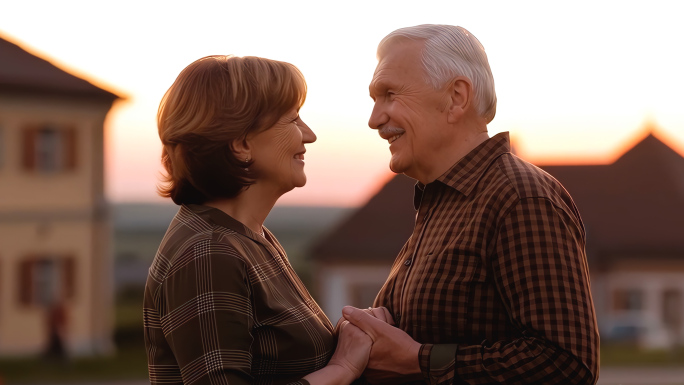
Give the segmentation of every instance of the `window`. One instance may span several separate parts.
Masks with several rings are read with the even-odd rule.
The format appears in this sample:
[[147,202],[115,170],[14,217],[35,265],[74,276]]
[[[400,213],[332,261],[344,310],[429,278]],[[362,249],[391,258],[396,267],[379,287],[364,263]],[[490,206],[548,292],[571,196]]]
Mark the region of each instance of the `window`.
[[613,296],[613,310],[639,310],[643,309],[643,292],[638,289],[623,289],[614,291]]
[[75,278],[74,274],[75,266],[74,259],[69,257],[59,257],[44,256],[28,258],[22,261],[19,266],[19,300],[20,304],[29,306],[33,305],[48,306],[59,303],[65,300],[73,298],[75,293]]
[[668,327],[677,330],[681,328],[684,309],[682,306],[682,297],[681,292],[675,289],[668,289],[663,294],[663,304],[662,308],[663,312],[663,322]]
[[24,169],[37,171],[43,173],[53,173],[62,171],[75,169],[76,165],[76,130],[72,128],[57,127],[50,125],[46,125],[41,127],[29,127],[24,129],[23,134],[23,162]]

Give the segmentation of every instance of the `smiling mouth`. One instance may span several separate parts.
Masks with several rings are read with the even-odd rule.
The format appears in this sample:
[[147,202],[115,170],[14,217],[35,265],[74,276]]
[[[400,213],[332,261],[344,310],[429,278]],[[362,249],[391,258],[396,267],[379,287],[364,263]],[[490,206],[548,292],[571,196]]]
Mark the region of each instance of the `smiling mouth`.
[[395,135],[389,138],[388,140],[389,144],[391,144],[395,141],[400,137],[404,134],[403,133],[401,134]]
[[304,153],[297,153],[299,154],[295,154],[293,158],[299,160],[304,161]]

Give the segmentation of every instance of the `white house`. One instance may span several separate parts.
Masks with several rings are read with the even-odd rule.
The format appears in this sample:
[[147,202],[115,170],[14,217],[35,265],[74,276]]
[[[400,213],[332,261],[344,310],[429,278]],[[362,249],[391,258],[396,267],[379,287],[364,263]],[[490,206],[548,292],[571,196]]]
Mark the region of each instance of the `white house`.
[[112,350],[112,303],[110,226],[109,211],[104,194],[103,123],[112,105],[118,96],[64,71],[0,37],[0,355],[22,355],[39,354],[47,349],[52,334],[59,336],[65,351],[71,355],[105,353]]

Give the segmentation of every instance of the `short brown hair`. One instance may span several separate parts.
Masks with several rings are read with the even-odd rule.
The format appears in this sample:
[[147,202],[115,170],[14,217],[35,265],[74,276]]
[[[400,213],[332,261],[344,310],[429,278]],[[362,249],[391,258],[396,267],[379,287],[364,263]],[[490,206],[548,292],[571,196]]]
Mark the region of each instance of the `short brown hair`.
[[182,71],[162,99],[157,115],[159,135],[163,146],[162,163],[167,172],[157,190],[161,196],[171,198],[176,204],[203,203],[212,199],[234,197],[255,181],[255,175],[247,170],[251,162],[236,158],[230,148],[234,140],[244,140],[247,135],[270,128],[290,109],[302,106],[306,97],[307,87],[302,73],[293,64],[257,57],[207,56],[192,63]]

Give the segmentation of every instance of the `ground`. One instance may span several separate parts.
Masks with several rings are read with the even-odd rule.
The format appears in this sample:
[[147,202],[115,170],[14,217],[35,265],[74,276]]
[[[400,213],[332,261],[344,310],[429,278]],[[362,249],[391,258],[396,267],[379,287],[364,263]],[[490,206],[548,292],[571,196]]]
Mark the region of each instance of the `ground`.
[[[39,384],[44,385],[78,383],[82,385],[140,385],[148,383],[146,358],[143,341],[142,316],[142,288],[133,288],[121,292],[117,301],[115,339],[117,346],[117,353],[111,357],[105,357],[59,361],[47,361],[41,358],[21,359],[0,359],[0,385],[25,384]],[[601,371],[598,385],[684,385],[684,347],[670,351],[644,351],[629,345],[610,344],[603,342],[601,348]]]

